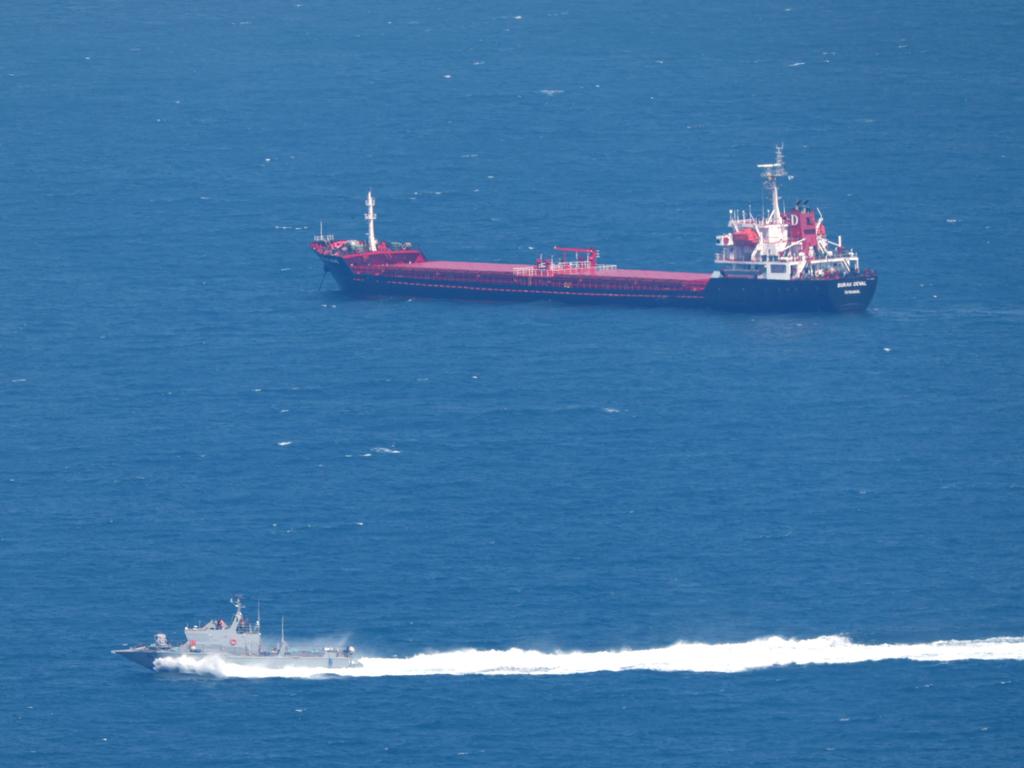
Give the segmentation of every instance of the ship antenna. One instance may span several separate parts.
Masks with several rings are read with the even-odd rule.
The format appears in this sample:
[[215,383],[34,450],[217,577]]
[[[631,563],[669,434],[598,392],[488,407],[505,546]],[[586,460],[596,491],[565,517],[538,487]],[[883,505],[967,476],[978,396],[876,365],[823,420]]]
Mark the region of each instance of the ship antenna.
[[258,633],[260,632],[261,618],[261,601],[258,601],[257,606],[256,632]]
[[772,200],[773,206],[770,218],[772,221],[777,222],[781,220],[781,212],[779,206],[778,178],[787,175],[784,166],[783,145],[779,143],[776,147],[775,163],[758,164],[758,168],[763,169],[762,176],[765,180],[765,184],[772,192]]
[[375,235],[375,225],[376,215],[374,209],[375,201],[370,190],[365,203],[367,207],[367,213],[363,216],[369,224],[368,239],[369,251],[373,252],[377,250],[377,241]]

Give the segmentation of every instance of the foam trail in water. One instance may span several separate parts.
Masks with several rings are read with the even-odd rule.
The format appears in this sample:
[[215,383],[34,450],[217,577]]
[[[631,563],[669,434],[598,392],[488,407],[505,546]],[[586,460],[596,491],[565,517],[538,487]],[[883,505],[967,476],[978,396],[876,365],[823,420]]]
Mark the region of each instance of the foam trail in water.
[[854,664],[873,661],[902,660],[925,662],[949,662],[975,660],[1001,660],[1024,661],[1024,637],[1001,637],[978,640],[950,640],[911,644],[858,644],[843,636],[825,636],[809,639],[790,639],[774,636],[745,642],[713,644],[680,642],[667,647],[639,650],[548,652],[521,649],[493,650],[470,649],[419,654],[403,658],[361,657],[362,667],[339,669],[289,667],[276,669],[260,664],[238,664],[217,656],[168,658],[157,662],[158,669],[231,678],[312,678],[328,676],[367,677],[449,675],[563,675],[640,670],[667,672],[703,672],[734,673],[775,666],[825,664]]

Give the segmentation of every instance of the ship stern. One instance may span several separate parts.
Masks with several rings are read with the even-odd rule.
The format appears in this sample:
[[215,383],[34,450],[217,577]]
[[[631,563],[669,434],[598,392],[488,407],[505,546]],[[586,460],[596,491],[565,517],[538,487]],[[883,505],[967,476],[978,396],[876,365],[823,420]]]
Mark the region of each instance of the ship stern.
[[763,313],[830,312],[842,313],[866,311],[873,298],[877,287],[877,275],[873,272],[856,272],[842,277],[822,279],[771,280],[749,276],[720,275],[710,280],[704,294],[709,307],[716,310]]
[[829,281],[828,300],[832,310],[838,312],[865,312],[872,301],[877,288],[877,274],[873,273],[856,273],[834,281]]

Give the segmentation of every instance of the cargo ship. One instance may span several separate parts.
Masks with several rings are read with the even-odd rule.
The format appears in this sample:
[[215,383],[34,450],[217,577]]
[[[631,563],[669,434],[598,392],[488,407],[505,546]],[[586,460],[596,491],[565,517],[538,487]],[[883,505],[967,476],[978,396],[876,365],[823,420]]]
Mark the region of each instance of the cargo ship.
[[310,245],[320,259],[325,273],[332,275],[342,290],[361,296],[407,295],[502,300],[552,300],[696,307],[745,312],[839,312],[867,310],[877,288],[877,273],[861,268],[859,254],[843,246],[842,236],[829,240],[822,213],[801,199],[783,211],[778,180],[786,176],[782,146],[778,146],[774,162],[757,165],[771,198],[771,211],[756,217],[751,210],[729,212],[729,231],[718,236],[714,272],[706,273],[622,268],[601,262],[597,248],[555,247],[553,252],[527,264],[432,260],[410,242],[390,242],[376,239],[376,202],[371,191],[366,198],[367,240],[339,239],[321,230]]

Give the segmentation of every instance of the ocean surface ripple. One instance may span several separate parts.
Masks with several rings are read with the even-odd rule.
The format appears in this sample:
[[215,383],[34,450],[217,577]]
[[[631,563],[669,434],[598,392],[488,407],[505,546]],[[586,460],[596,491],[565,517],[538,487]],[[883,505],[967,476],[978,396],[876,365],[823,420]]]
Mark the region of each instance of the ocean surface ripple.
[[[1023,752],[1024,449],[1024,282],[1015,223],[1024,215],[1020,2],[871,4],[645,3],[333,3],[323,0],[180,3],[7,3],[0,29],[0,398],[0,766],[451,766],[1020,766]],[[863,316],[759,316],[604,307],[413,300],[352,301],[325,281],[308,242],[317,231],[363,238],[362,201],[372,187],[381,238],[416,242],[430,258],[532,261],[555,245],[600,247],[603,261],[625,267],[706,271],[730,210],[763,205],[757,164],[772,160],[776,142],[786,145],[785,197],[806,199],[881,278],[873,308]],[[365,656],[364,667],[327,684],[214,663],[191,674],[153,674],[109,652],[227,614],[236,592],[275,629],[282,613],[290,636],[347,637]]]

